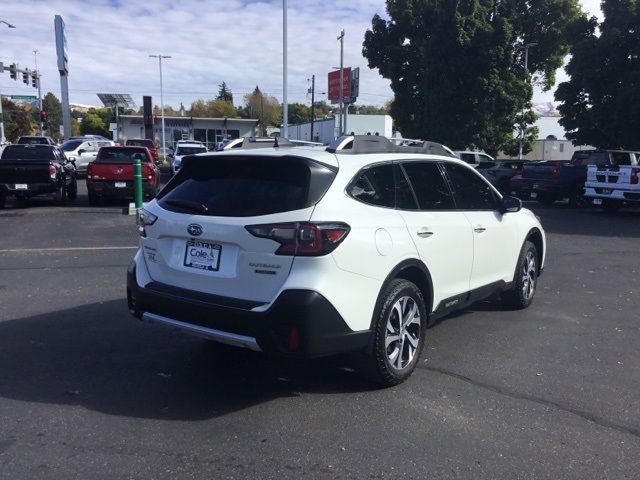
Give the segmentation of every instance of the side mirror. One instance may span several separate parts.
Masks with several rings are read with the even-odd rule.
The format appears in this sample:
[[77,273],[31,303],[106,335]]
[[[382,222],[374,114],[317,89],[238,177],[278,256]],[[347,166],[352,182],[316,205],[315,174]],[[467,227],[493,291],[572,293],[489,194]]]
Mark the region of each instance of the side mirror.
[[75,167],[76,161],[76,159],[75,158],[71,158],[67,160],[67,162],[73,164]]
[[514,213],[519,212],[522,208],[522,201],[515,197],[509,196],[505,196],[502,198],[501,213]]
[[82,149],[78,151],[78,154],[79,156],[85,153],[85,150]]

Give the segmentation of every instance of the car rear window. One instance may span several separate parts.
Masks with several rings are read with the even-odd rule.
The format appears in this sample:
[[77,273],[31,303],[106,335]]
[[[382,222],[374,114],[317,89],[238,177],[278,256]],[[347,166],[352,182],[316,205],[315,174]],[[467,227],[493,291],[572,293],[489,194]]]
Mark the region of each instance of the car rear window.
[[185,147],[179,146],[174,154],[179,155],[189,155],[208,152],[207,151],[205,147],[196,146],[190,147]]
[[152,140],[147,140],[142,139],[138,140],[127,140],[126,145],[129,146],[138,146],[150,148],[156,148],[155,145]]
[[55,158],[53,147],[43,146],[6,146],[2,152],[1,160],[49,160]]
[[63,151],[67,152],[76,150],[83,142],[82,140],[71,140],[64,142],[60,147]]
[[112,148],[104,147],[100,149],[96,162],[99,163],[132,163],[138,158],[142,163],[151,161],[146,151],[140,148],[133,148],[119,147]]
[[20,144],[24,144],[36,145],[38,144],[43,145],[47,145],[50,143],[49,142],[46,138],[42,137],[20,137],[17,143]]
[[181,169],[178,173],[167,185],[159,197],[159,205],[166,210],[188,213],[197,213],[211,216],[234,217],[245,217],[266,215],[310,207],[320,200],[335,178],[336,170],[308,159],[288,156],[282,157],[244,156],[204,156],[200,157],[186,157]]

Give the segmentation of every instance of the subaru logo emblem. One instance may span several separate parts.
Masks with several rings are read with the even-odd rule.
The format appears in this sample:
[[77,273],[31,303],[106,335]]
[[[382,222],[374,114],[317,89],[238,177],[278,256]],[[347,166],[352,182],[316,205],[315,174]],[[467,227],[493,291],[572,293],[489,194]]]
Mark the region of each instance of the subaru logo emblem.
[[187,228],[188,233],[192,236],[199,236],[203,233],[203,229],[201,225],[197,224],[190,224]]

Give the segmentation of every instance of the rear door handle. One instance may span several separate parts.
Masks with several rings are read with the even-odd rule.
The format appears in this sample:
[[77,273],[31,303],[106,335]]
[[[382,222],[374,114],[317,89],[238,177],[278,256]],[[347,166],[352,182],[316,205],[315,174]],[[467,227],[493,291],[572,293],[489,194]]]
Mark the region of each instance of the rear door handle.
[[427,228],[423,228],[417,231],[417,236],[421,238],[426,238],[430,237],[434,235],[434,232],[431,231]]
[[480,225],[478,225],[478,226],[474,228],[474,232],[478,233],[482,233],[486,231],[486,228]]

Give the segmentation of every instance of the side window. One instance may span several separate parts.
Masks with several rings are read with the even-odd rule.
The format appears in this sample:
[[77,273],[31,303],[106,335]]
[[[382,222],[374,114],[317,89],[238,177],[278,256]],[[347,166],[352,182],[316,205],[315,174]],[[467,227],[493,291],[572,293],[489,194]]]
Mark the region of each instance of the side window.
[[450,191],[443,177],[438,164],[431,162],[407,162],[402,164],[402,168],[405,170],[416,196],[421,210],[448,210],[455,209],[455,204]]
[[419,210],[419,207],[413,191],[402,168],[396,163],[394,167],[396,190],[396,208],[402,210]]
[[445,162],[444,167],[449,177],[453,190],[456,206],[460,210],[495,210],[497,207],[497,198],[493,190],[488,183],[473,171],[463,166]]
[[395,193],[394,170],[393,164],[387,164],[374,166],[359,173],[358,175],[348,188],[348,193],[355,199],[364,203],[384,207],[394,208],[395,204]]
[[485,162],[489,162],[494,163],[494,161],[492,158],[485,154],[479,154],[479,160],[481,163]]
[[611,152],[612,161],[612,165],[625,166],[633,165],[632,164],[631,154],[627,152]]
[[476,163],[476,159],[475,154],[471,153],[461,153],[460,156],[461,160],[462,160],[467,163],[471,164],[475,164]]

